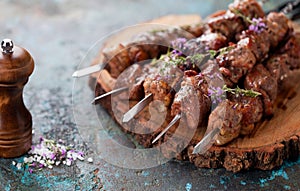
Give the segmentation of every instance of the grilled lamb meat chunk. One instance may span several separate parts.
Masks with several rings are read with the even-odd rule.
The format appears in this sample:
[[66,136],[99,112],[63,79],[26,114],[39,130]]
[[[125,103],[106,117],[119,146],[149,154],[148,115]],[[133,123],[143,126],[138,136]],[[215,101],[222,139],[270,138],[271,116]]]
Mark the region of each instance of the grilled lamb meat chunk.
[[292,35],[284,46],[280,49],[279,53],[283,54],[287,54],[287,56],[286,63],[291,70],[298,69],[300,68],[300,45],[299,40],[296,39],[299,38],[294,35]]
[[263,112],[262,102],[260,97],[249,97],[240,95],[239,97],[233,96],[223,101],[216,107],[209,117],[208,128],[209,132],[210,131],[215,128],[220,128],[220,132],[217,136],[216,141],[216,145],[223,145],[231,141],[235,138],[239,136],[240,134],[245,135],[251,133],[255,126],[255,123],[259,122],[262,118]]
[[251,18],[256,17],[261,18],[265,15],[263,10],[260,4],[255,0],[234,0],[234,2],[229,5],[229,10],[231,10],[233,12],[237,11],[247,17]]
[[279,44],[281,42],[284,40],[290,30],[288,19],[283,13],[278,13],[272,12],[267,15],[266,20],[267,31],[269,34],[269,39],[272,48],[276,48]]
[[[193,39],[190,40],[185,43],[184,44],[183,48],[179,48],[179,50],[183,52],[183,54],[188,56],[207,52],[207,50],[219,50],[219,49],[224,47],[227,46],[228,42],[227,38],[223,35],[220,33],[206,33],[201,36],[197,38]],[[178,47],[173,47],[176,48]]]
[[183,28],[181,29],[188,32],[189,33],[190,33],[196,37],[197,37],[201,36],[204,32],[204,28],[202,24],[196,24],[192,25],[188,25],[180,27]]
[[235,107],[236,103],[236,102],[225,99],[227,100],[222,101],[212,112],[209,117],[207,131],[211,132],[210,131],[216,128],[220,128],[220,132],[216,139],[215,144],[218,145],[223,145],[229,142],[235,138],[238,137],[241,127],[242,116],[241,107]]
[[[277,54],[272,55],[266,62],[265,66],[261,64],[255,65],[251,71],[245,76],[244,87],[261,93],[261,96],[254,97],[238,96],[228,95],[228,99],[217,106],[217,107],[212,113],[209,118],[209,123],[208,127],[209,129],[221,127],[221,131],[217,138],[216,145],[222,145],[229,142],[239,135],[246,135],[251,133],[256,123],[260,121],[263,115],[269,116],[273,114],[273,108],[274,102],[277,96],[278,84],[292,69],[299,68],[300,63],[298,58],[300,54],[299,53],[300,48],[293,35],[284,46],[280,50]],[[238,117],[242,115],[241,119]],[[240,123],[236,122],[240,120]],[[221,123],[223,119],[224,123]]]
[[104,62],[104,63],[108,63],[105,68],[106,69],[110,72],[111,76],[115,78],[124,70],[129,66],[130,66],[131,62],[130,57],[129,57],[127,48],[124,45],[120,44],[118,46],[111,48],[107,48],[103,50]]
[[257,62],[260,62],[267,58],[270,48],[269,34],[268,33],[266,30],[262,30],[258,35],[255,31],[245,30],[247,31],[243,31],[240,37],[242,37],[241,38],[238,43],[241,44],[243,44],[250,49],[255,56]]
[[185,72],[184,78],[181,84],[180,90],[176,93],[171,109],[171,115],[174,116],[181,113],[182,119],[186,120],[187,127],[192,128],[196,128],[200,125],[203,125],[207,120],[208,114],[210,110],[211,103],[210,98],[206,95],[208,94],[207,89],[208,84],[206,82],[203,75],[198,75],[198,73],[190,70]]
[[245,89],[250,89],[261,93],[263,98],[264,113],[267,117],[273,114],[273,108],[274,102],[277,96],[278,83],[274,76],[271,76],[270,72],[261,64],[259,64],[254,67],[250,73],[246,76],[244,84]]
[[278,83],[279,83],[289,75],[290,71],[295,69],[299,69],[300,65],[300,47],[299,42],[297,42],[296,36],[292,35],[282,48],[280,48],[279,52],[278,52],[270,57],[267,61],[265,66],[268,69],[272,76],[274,76]]
[[175,66],[165,66],[163,61],[160,62],[156,64],[161,64],[161,68],[162,67],[157,75],[146,77],[146,78],[143,84],[145,95],[146,96],[150,94],[151,92],[153,95],[153,100],[158,100],[162,101],[167,108],[170,107],[172,101],[175,93],[174,89],[178,89],[179,83],[183,75],[182,71],[178,68]]
[[290,71],[289,66],[287,65],[289,58],[288,54],[278,54],[271,56],[267,61],[265,66],[270,73],[272,77],[273,76],[277,82],[279,82],[286,78]]
[[210,29],[213,32],[221,33],[222,34],[228,38],[231,39],[235,36],[235,34],[240,32],[245,29],[245,25],[242,18],[239,17],[230,11],[227,11],[215,17],[210,17],[207,22]]
[[[240,41],[237,45],[233,46],[233,48],[227,52],[223,54],[220,55],[216,58],[218,63],[219,63],[220,71],[226,79],[230,81],[233,84],[237,84],[240,78],[245,75],[248,71],[252,69],[256,62],[256,58],[248,44],[241,42]],[[226,83],[229,84],[229,82]]]
[[263,115],[263,105],[261,96],[259,96],[253,97],[240,95],[238,96],[230,94],[228,99],[235,102],[234,108],[239,108],[238,110],[242,113],[241,128],[239,134],[243,135],[247,135],[251,133],[254,128],[256,123],[260,121]]
[[245,29],[247,25],[240,16],[239,16],[234,12],[238,12],[249,18],[258,17],[264,17],[264,13],[260,5],[254,0],[236,0],[231,4],[229,6],[229,10],[225,12],[214,15],[208,19],[208,25],[210,28],[212,32],[217,32],[221,33],[230,39],[232,39],[238,33],[239,33]]
[[124,99],[124,100],[129,98],[129,100],[140,100],[143,96],[144,98],[144,93],[142,84],[143,82],[143,72],[142,66],[137,64],[133,64],[127,68],[121,73],[117,79],[115,86],[115,89],[124,87],[128,87],[129,89],[129,91],[125,93],[126,92],[119,94],[120,99]]

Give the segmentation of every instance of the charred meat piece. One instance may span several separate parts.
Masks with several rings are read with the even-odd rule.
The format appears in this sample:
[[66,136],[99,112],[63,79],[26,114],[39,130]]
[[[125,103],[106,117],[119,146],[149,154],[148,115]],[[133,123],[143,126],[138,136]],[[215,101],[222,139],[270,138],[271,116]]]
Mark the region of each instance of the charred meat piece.
[[115,78],[132,63],[128,54],[128,51],[124,45],[120,44],[119,45],[113,48],[105,48],[107,49],[103,50],[104,60],[105,63],[108,63],[105,68],[110,72],[111,76]]
[[[142,66],[137,64],[133,64],[127,68],[121,73],[117,79],[115,86],[115,89],[124,87],[128,87],[129,91],[129,95],[124,95],[124,97],[123,99],[136,100],[140,100],[143,96],[144,98],[144,93],[142,84],[143,82],[143,78],[141,78],[143,70],[142,71]],[[126,93],[123,93],[119,95],[122,96]],[[119,98],[122,99],[121,97]]]
[[254,54],[252,53],[250,45],[240,41],[237,45],[233,46],[232,50],[230,50],[224,54],[219,55],[217,58],[217,62],[219,63],[220,71],[226,79],[230,81],[231,82],[227,82],[227,84],[233,83],[231,84],[237,84],[240,78],[245,75],[248,71],[252,69],[256,62],[256,58]]
[[240,32],[245,29],[246,26],[245,25],[242,18],[240,17],[239,17],[230,11],[227,11],[222,14],[215,17],[210,17],[207,22],[207,23],[209,27],[212,32],[217,32],[222,34],[228,38],[231,39],[235,36],[235,34]]
[[154,100],[159,100],[163,102],[164,106],[168,107],[170,105],[171,101],[173,98],[174,94],[172,94],[171,89],[171,88],[168,83],[158,77],[158,78],[155,79],[151,78],[146,78],[144,84],[143,84],[145,92],[145,95],[153,94],[154,96]]
[[202,53],[206,53],[209,50],[218,50],[228,45],[228,41],[226,37],[220,33],[206,33],[201,36],[197,38],[193,39],[190,40],[184,43],[183,48],[173,47],[183,52],[183,54],[188,56]]
[[220,132],[216,139],[216,145],[223,145],[231,141],[235,138],[242,134],[242,135],[246,135],[252,132],[254,128],[256,123],[260,121],[263,115],[263,109],[262,104],[261,97],[251,97],[241,95],[237,96],[229,96],[229,98],[221,102],[211,114],[209,117],[208,130],[211,130],[215,128],[221,128]]
[[238,137],[241,127],[242,116],[242,112],[240,111],[241,107],[234,107],[236,106],[236,102],[227,99],[223,101],[213,110],[214,111],[210,114],[208,124],[207,131],[211,131],[212,129],[219,128],[221,129],[219,134],[216,139],[215,144],[217,145],[221,145],[225,144],[229,142],[235,138]]
[[263,10],[260,4],[255,0],[234,0],[234,2],[229,5],[229,10],[232,10],[230,11],[235,12],[236,10],[245,16],[251,18],[256,17],[261,18],[265,15]]
[[182,78],[183,74],[181,70],[175,66],[171,65],[166,65],[165,61],[164,61],[157,63],[161,67],[159,71],[156,75],[146,77],[146,78],[143,84],[145,95],[146,96],[152,93],[153,95],[153,100],[158,100],[162,101],[167,108],[170,107],[172,101],[175,93],[174,89],[176,89],[179,87],[181,78]]
[[193,25],[188,25],[180,27],[183,28],[181,29],[190,33],[196,37],[198,37],[202,35],[204,31],[204,28],[202,24],[197,24]]
[[208,25],[210,28],[212,32],[217,32],[221,33],[227,37],[227,38],[232,39],[238,33],[239,33],[245,29],[247,25],[240,16],[239,16],[235,13],[238,12],[246,17],[250,18],[250,19],[254,17],[264,17],[264,13],[260,5],[254,0],[235,0],[234,3],[230,4],[229,6],[229,10],[225,12],[219,13],[218,15],[214,15],[208,19]]
[[299,69],[300,65],[300,47],[299,42],[297,42],[296,36],[292,35],[283,47],[280,48],[279,52],[271,56],[267,61],[265,66],[268,69],[272,76],[274,76],[277,81],[280,82],[287,77],[290,72],[290,70]]
[[268,38],[271,44],[271,47],[274,48],[278,46],[280,42],[282,42],[285,38],[290,30],[290,28],[288,24],[289,23],[288,18],[282,13],[278,13],[272,12],[267,15],[266,20],[267,31],[269,34],[269,38]]
[[270,73],[262,64],[257,64],[253,69],[246,77],[245,80],[244,85],[246,89],[250,89],[261,93],[263,98],[264,113],[267,117],[273,114],[273,108],[274,102],[277,96],[277,89],[278,84],[277,81]]
[[270,49],[270,45],[269,34],[266,30],[262,30],[258,35],[256,31],[245,30],[247,31],[243,31],[241,36],[239,37],[241,38],[238,43],[241,44],[242,44],[250,49],[255,56],[257,62],[260,62],[267,58]]
[[181,118],[186,121],[187,127],[192,128],[196,128],[207,121],[207,119],[210,109],[211,104],[210,99],[207,95],[208,94],[207,89],[208,84],[206,82],[203,75],[198,75],[198,73],[190,70],[191,71],[186,71],[182,82],[180,90],[176,93],[171,109],[171,115],[174,116],[181,113]]
[[280,49],[279,54],[287,54],[287,56],[286,63],[291,70],[298,69],[300,68],[300,45],[299,41],[295,35],[292,35],[284,46]]
[[239,134],[244,135],[250,134],[254,128],[255,124],[256,123],[260,121],[263,115],[263,108],[262,97],[260,96],[253,97],[241,95],[238,96],[230,94],[227,98],[236,103],[233,107],[233,109],[238,108],[237,110],[241,112],[242,113],[241,128]]
[[279,82],[286,78],[290,71],[288,64],[288,60],[291,58],[287,55],[289,54],[279,54],[271,56],[268,60],[267,59],[266,66],[267,70],[270,72],[271,76],[273,76],[277,82]]

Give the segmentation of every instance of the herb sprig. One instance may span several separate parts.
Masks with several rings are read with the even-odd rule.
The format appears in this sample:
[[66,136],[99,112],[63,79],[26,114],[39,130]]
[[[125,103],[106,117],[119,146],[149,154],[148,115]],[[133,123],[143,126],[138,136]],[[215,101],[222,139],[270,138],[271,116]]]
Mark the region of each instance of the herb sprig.
[[248,29],[251,31],[253,31],[257,33],[260,33],[267,28],[266,24],[263,20],[262,18],[255,18],[249,19],[251,18],[247,17],[244,15],[238,10],[234,9],[233,12],[235,14],[240,17],[246,22],[250,23],[250,25]]
[[261,95],[261,93],[253,90],[242,89],[237,86],[238,87],[231,89],[233,88],[229,88],[225,85],[224,84],[223,89],[226,92],[228,92],[234,95],[238,95],[252,97],[256,97],[260,95]]
[[230,88],[225,85],[221,88],[222,87],[215,87],[213,86],[208,88],[208,95],[211,99],[214,104],[222,102],[226,97],[226,92],[230,93],[237,96],[241,96],[256,97],[262,94],[253,90],[242,89],[237,86],[236,88]]

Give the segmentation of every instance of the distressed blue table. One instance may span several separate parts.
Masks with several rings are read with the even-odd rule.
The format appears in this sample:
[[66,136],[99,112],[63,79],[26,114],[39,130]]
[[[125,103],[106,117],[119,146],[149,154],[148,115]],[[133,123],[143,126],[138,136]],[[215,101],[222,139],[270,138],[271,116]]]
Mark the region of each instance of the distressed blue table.
[[[36,64],[34,73],[25,89],[24,98],[27,106],[33,115],[34,143],[37,143],[40,136],[56,140],[61,139],[74,145],[76,149],[83,150],[87,156],[93,158],[93,164],[86,161],[77,161],[75,165],[69,167],[61,166],[42,170],[31,174],[25,170],[17,170],[12,164],[12,160],[21,161],[23,157],[15,159],[0,159],[0,190],[188,190],[268,190],[296,190],[300,188],[300,160],[296,162],[286,161],[282,167],[271,171],[253,171],[234,174],[223,169],[198,169],[189,163],[171,161],[159,166],[142,170],[127,169],[114,166],[102,159],[101,155],[93,149],[93,144],[97,145],[98,140],[84,135],[78,129],[81,125],[81,121],[75,121],[73,111],[72,98],[72,94],[80,94],[74,87],[80,83],[71,77],[92,45],[98,40],[118,29],[168,14],[199,14],[204,17],[215,10],[225,8],[229,1],[220,1],[216,0],[204,1],[179,0],[175,1],[169,0],[159,2],[152,0],[143,1],[139,0],[83,1],[59,0],[53,1],[49,0],[41,1],[7,1],[0,1],[0,37],[13,39],[15,43],[27,48],[34,57]],[[92,92],[88,89],[87,84],[83,91],[92,98]],[[82,113],[91,121],[97,119],[89,119],[89,113]],[[271,1],[269,7],[275,6],[275,1]],[[84,112],[84,104],[81,108]]]

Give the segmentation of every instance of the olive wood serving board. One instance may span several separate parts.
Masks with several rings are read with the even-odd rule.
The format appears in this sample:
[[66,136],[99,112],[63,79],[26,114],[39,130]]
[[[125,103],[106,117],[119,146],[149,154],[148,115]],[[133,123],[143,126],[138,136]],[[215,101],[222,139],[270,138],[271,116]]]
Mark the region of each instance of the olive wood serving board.
[[[242,170],[255,169],[269,170],[281,165],[284,160],[296,160],[300,154],[300,71],[294,71],[282,85],[276,103],[275,112],[273,117],[265,120],[257,124],[255,129],[250,135],[238,138],[224,146],[213,146],[203,155],[198,154],[194,155],[192,153],[195,144],[190,145],[178,159],[188,159],[198,167],[209,168],[218,168],[223,167],[230,171],[237,172]],[[171,15],[150,21],[150,23],[160,23],[172,25],[185,25],[199,23],[201,19],[196,15]],[[95,90],[96,96],[105,92],[99,85],[95,86],[99,77],[99,73],[95,73],[90,76],[90,87]],[[138,142],[147,147],[152,145],[149,142],[153,136],[149,137],[134,135]],[[111,113],[111,108],[110,97],[105,98],[99,103]],[[114,44],[114,39],[110,38],[103,46],[104,48]],[[119,33],[117,38],[126,37],[129,32],[125,30]],[[100,53],[92,64],[96,64],[102,62],[102,57]],[[201,131],[193,139],[200,141],[205,131]],[[295,25],[295,30],[300,32],[300,27]],[[132,28],[129,33],[133,33]],[[136,30],[137,33],[142,31]],[[142,139],[149,139],[147,141]],[[300,42],[300,34],[299,39]]]

